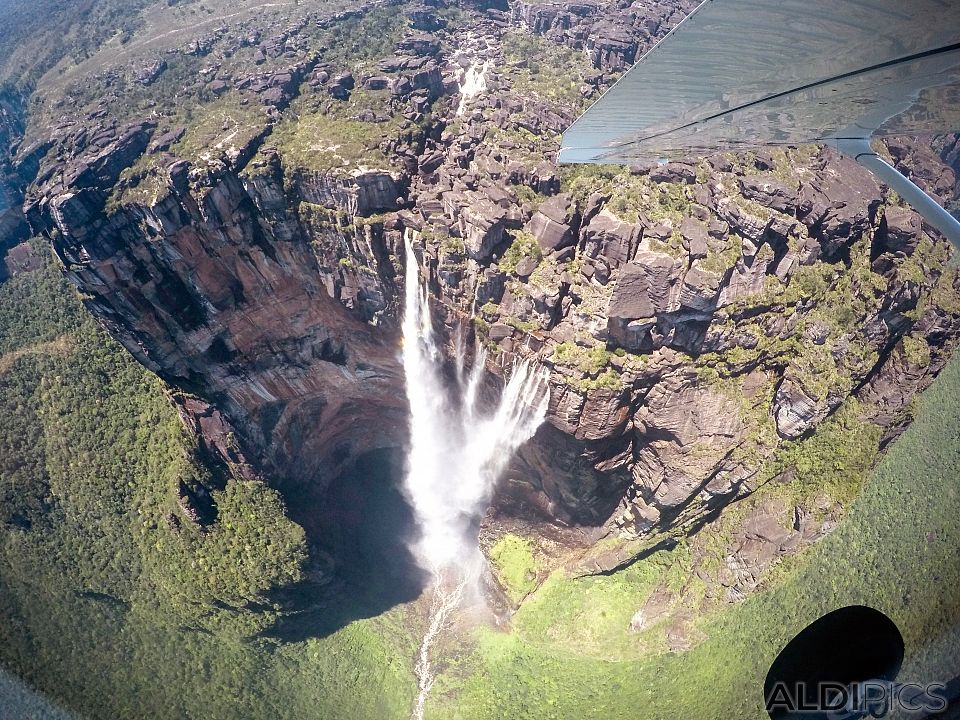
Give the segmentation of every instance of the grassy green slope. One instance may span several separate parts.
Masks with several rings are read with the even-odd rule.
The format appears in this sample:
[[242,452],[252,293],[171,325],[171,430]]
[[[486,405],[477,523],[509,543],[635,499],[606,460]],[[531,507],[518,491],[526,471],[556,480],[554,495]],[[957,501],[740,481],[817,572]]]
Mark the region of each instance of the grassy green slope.
[[56,0],[1,0],[0,5],[0,83],[21,87],[28,86],[35,82],[42,73],[64,57],[79,61],[89,56],[99,45],[112,37],[125,41],[139,25],[139,11],[152,0],[77,0],[67,3]]
[[[303,530],[285,518],[279,497],[261,483],[231,479],[216,494],[221,519],[206,533],[184,521],[178,530],[167,518],[178,515],[176,485],[209,473],[196,459],[194,440],[187,435],[159,380],[137,364],[93,322],[51,263],[38,272],[19,275],[0,286],[0,487],[3,493],[0,560],[13,576],[68,585],[125,601],[167,606],[184,623],[248,634],[271,622],[275,613],[249,611],[271,588],[298,581],[305,552]],[[216,603],[242,610],[218,610]]]

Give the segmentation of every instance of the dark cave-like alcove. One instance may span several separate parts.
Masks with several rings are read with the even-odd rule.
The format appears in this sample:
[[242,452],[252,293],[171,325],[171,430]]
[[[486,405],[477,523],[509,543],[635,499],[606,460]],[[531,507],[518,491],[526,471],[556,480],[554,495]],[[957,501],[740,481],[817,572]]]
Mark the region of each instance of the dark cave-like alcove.
[[304,528],[314,553],[332,559],[332,566],[285,594],[284,601],[295,611],[279,623],[275,633],[288,640],[327,635],[354,620],[378,615],[397,605],[417,599],[429,580],[409,549],[417,534],[415,515],[402,490],[404,463],[403,451],[397,447],[367,451],[326,487],[302,486],[284,491],[290,517]]

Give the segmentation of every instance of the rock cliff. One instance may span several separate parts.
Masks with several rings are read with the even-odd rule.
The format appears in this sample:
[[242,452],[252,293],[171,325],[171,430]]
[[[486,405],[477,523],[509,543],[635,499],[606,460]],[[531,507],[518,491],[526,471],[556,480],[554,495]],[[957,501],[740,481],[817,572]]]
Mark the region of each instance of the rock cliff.
[[[140,362],[199,401],[184,406],[188,417],[213,404],[223,414],[208,442],[230,460],[279,484],[326,486],[372,449],[403,446],[406,413],[397,354],[403,239],[413,239],[450,338],[464,329],[490,350],[490,371],[502,375],[516,356],[535,356],[552,369],[549,420],[515,461],[496,505],[500,513],[636,536],[689,521],[727,504],[765,482],[764,465],[784,443],[805,437],[850,399],[892,438],[908,419],[909,402],[941,369],[960,335],[960,305],[948,247],[915,213],[856,164],[819,148],[786,148],[632,168],[558,168],[553,161],[562,129],[696,3],[639,1],[632,3],[515,3],[509,7],[373,3],[330,16],[306,9],[296,18],[239,19],[198,35],[182,34],[164,58],[139,56],[133,66],[104,66],[89,80],[104,96],[74,90],[42,101],[59,113],[37,110],[10,162],[11,173],[30,178],[23,209],[33,231],[47,236],[88,307]],[[956,137],[889,142],[893,160],[948,204],[958,197]],[[180,100],[167,106],[160,95],[173,89]]]

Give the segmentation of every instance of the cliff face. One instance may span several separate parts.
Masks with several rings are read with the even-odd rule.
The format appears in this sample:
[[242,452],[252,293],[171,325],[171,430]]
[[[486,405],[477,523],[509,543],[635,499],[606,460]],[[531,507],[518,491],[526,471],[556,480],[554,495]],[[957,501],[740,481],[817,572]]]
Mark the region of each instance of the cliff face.
[[[812,147],[645,167],[559,170],[552,162],[560,133],[581,108],[689,10],[692,3],[635,3],[625,7],[583,3],[525,4],[447,15],[435,9],[376,4],[332,18],[308,15],[273,35],[249,20],[194,39],[160,71],[138,72],[146,86],[200,57],[207,73],[183,83],[217,111],[181,125],[182,117],[125,118],[79,103],[69,122],[31,129],[36,147],[52,148],[37,169],[24,208],[34,230],[47,234],[90,309],[137,359],[169,382],[217,407],[224,418],[198,425],[221,455],[274,479],[324,487],[369,450],[403,445],[406,410],[397,352],[403,237],[413,238],[450,336],[465,326],[491,350],[491,372],[502,373],[515,356],[535,355],[552,369],[549,420],[517,459],[497,503],[500,513],[617,530],[628,537],[693,519],[757,487],[765,463],[785,441],[805,437],[852,396],[865,418],[896,434],[911,398],[938,373],[960,334],[960,312],[945,244],[855,163]],[[892,157],[947,202],[956,199],[956,140],[891,142]],[[355,62],[330,37],[350,27],[386,28],[382,54]],[[470,98],[459,92],[466,69],[485,66],[485,90]],[[185,400],[186,412],[210,417],[204,401]]]
[[[32,221],[50,226],[55,247],[70,280],[87,295],[87,306],[138,360],[172,384],[216,404],[240,434],[240,443],[265,474],[302,482],[335,476],[343,462],[368,449],[401,443],[405,416],[395,330],[366,323],[386,301],[381,295],[371,300],[362,286],[346,285],[335,289],[336,259],[324,274],[317,265],[325,260],[310,246],[311,219],[298,217],[273,166],[244,177],[227,171],[206,189],[190,190],[181,166],[172,165],[170,187],[149,206],[126,206],[109,215],[104,212],[105,192],[120,170],[146,148],[154,128],[141,124],[127,129],[90,159],[72,161],[62,171],[51,165],[44,172],[64,175],[62,189],[29,208]],[[377,276],[392,277],[382,231],[343,237]],[[316,187],[306,186],[303,194],[318,194]]]
[[[29,158],[17,168],[6,157],[0,157],[0,254],[28,237],[29,229],[22,213],[23,187],[29,182],[36,170],[33,164],[34,158]],[[0,147],[15,147],[24,133],[24,99],[22,93],[0,90]],[[0,262],[0,281],[6,277],[6,271]]]

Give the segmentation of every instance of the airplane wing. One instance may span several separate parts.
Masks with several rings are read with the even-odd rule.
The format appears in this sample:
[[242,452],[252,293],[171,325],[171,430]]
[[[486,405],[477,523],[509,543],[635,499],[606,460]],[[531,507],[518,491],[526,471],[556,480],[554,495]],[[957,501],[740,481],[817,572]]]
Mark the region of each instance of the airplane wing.
[[876,157],[868,144],[872,136],[936,133],[960,130],[960,0],[706,0],[645,55],[564,133],[558,160],[563,163],[633,163],[769,145],[793,145],[815,142],[828,142],[870,168],[922,212],[930,222],[960,246],[960,224],[921,191]]
[[564,133],[560,158],[562,162],[627,162],[771,144],[802,144],[837,137],[924,133],[960,130],[960,1],[941,0],[706,0],[646,55]]

